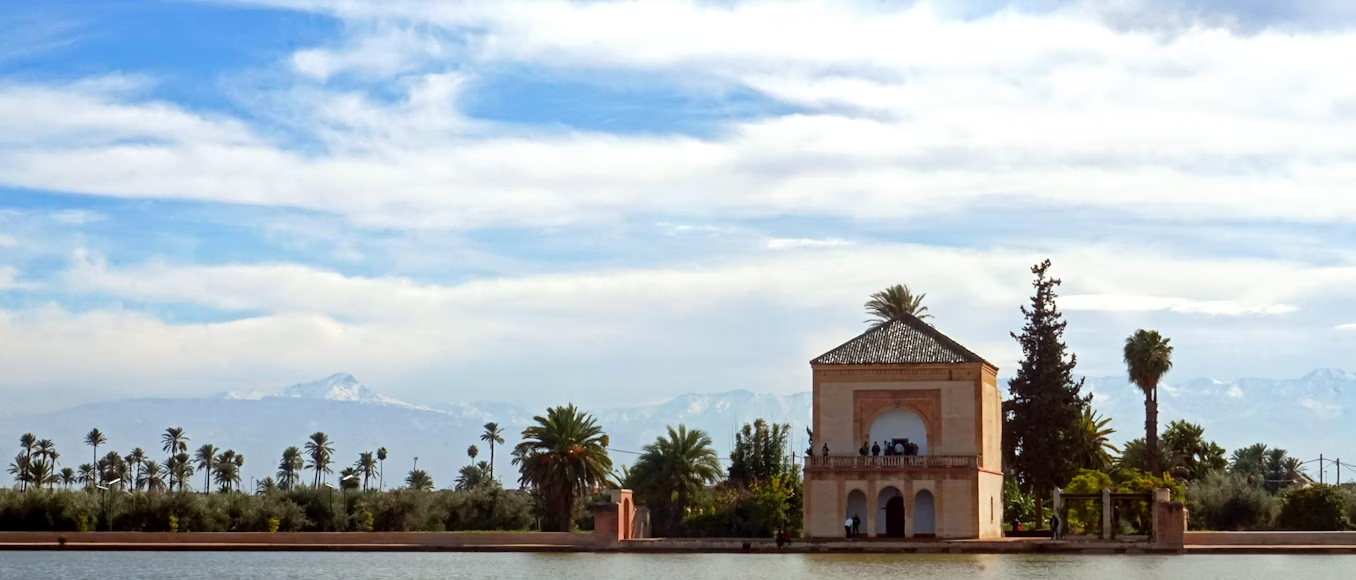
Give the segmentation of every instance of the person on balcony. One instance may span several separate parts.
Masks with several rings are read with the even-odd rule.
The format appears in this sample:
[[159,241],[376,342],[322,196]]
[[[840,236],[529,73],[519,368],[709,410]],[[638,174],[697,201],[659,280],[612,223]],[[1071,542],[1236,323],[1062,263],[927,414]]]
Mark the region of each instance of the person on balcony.
[[880,456],[881,448],[878,442],[873,442],[871,450],[871,456]]
[[859,450],[859,454],[864,457],[868,455],[869,450],[868,447],[867,442],[864,442]]
[[829,449],[827,445],[827,443],[824,443],[822,447],[822,454],[825,458],[829,456]]

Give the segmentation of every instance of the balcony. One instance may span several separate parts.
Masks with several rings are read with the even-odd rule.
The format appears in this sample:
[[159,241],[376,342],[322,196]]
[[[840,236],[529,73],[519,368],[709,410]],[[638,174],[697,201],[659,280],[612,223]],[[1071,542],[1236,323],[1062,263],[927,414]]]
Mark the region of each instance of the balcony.
[[978,464],[978,456],[927,455],[867,456],[855,455],[851,456],[818,456],[806,457],[806,467],[810,469],[895,469],[928,468],[932,469],[947,468],[976,468]]

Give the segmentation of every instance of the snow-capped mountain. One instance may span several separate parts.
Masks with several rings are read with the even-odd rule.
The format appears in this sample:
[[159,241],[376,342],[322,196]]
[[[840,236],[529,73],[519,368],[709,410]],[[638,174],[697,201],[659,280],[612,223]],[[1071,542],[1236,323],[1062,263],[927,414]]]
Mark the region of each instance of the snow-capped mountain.
[[[281,451],[290,445],[302,446],[311,433],[324,430],[335,444],[339,469],[355,460],[359,452],[386,447],[391,455],[386,462],[397,485],[417,457],[419,468],[429,470],[438,485],[450,485],[457,469],[468,462],[467,447],[477,445],[480,460],[489,460],[490,450],[479,437],[486,422],[497,421],[504,430],[506,443],[496,449],[496,464],[510,486],[508,451],[520,433],[542,409],[528,409],[511,403],[458,401],[422,406],[387,397],[343,373],[272,392],[234,392],[207,399],[132,399],[84,405],[57,412],[0,417],[0,437],[15,437],[27,431],[56,441],[65,467],[90,460],[81,454],[83,433],[96,426],[109,436],[108,448],[125,453],[138,446],[157,456],[160,435],[167,426],[184,427],[193,446],[209,443],[245,454],[244,478],[271,476]],[[1298,379],[1242,379],[1229,382],[1207,379],[1176,381],[1170,375],[1160,388],[1160,427],[1177,418],[1202,424],[1209,438],[1230,449],[1258,442],[1286,449],[1305,460],[1319,456],[1356,458],[1349,416],[1356,407],[1356,374],[1323,368]],[[708,432],[721,456],[727,455],[737,428],[758,418],[792,424],[793,445],[804,447],[804,429],[812,417],[810,392],[780,395],[736,391],[682,395],[660,403],[590,410],[610,437],[616,464],[629,464],[638,450],[679,423]],[[1089,377],[1084,390],[1094,395],[1093,407],[1112,421],[1117,443],[1143,435],[1143,394],[1123,377]]]
[[[1161,430],[1169,421],[1181,419],[1203,425],[1207,437],[1230,450],[1258,442],[1286,449],[1305,460],[1317,458],[1321,453],[1330,458],[1344,455],[1356,460],[1356,438],[1349,421],[1356,406],[1356,374],[1337,369],[1317,369],[1298,379],[1269,379],[1247,378],[1230,381],[1198,378],[1177,382],[1170,375],[1161,382],[1159,390],[1159,421]],[[1144,397],[1140,389],[1123,377],[1087,378],[1085,389],[1094,393],[1093,408],[1112,419],[1111,425],[1117,432],[1113,438],[1118,443],[1144,435]]]
[[238,391],[224,393],[221,398],[239,400],[258,400],[269,397],[312,399],[332,401],[343,401],[396,406],[419,409],[428,408],[397,400],[380,394],[358,382],[352,375],[345,373],[337,373],[322,379],[296,384],[286,388],[280,393],[272,393],[260,391]]

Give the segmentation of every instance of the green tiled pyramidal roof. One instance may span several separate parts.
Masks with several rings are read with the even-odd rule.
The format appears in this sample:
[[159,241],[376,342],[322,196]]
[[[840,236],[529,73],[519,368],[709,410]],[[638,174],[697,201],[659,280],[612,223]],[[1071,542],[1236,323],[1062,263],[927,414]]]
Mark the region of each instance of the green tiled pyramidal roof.
[[977,362],[989,363],[922,320],[906,313],[868,331],[811,361],[812,365],[860,365],[893,364],[959,363]]

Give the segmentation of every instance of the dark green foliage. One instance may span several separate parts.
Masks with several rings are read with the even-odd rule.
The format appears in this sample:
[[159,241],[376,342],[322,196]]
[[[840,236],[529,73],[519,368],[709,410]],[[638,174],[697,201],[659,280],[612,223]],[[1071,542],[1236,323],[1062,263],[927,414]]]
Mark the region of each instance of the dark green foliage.
[[[531,524],[530,501],[525,495],[510,493],[494,484],[467,491],[420,492],[411,490],[334,493],[332,502],[328,489],[301,489],[253,495],[235,492],[205,495],[197,493],[110,493],[58,490],[0,491],[0,531],[80,531],[82,518],[92,530],[109,530],[110,519],[114,531],[181,532],[270,532],[270,520],[277,520],[277,531],[434,531],[527,529]],[[370,529],[363,522],[370,519]]]
[[710,505],[693,513],[683,520],[682,535],[695,537],[773,537],[777,531],[784,529],[796,533],[803,527],[803,484],[798,474],[787,472],[745,488],[725,485],[713,492]]
[[555,531],[571,531],[579,498],[587,488],[605,484],[612,470],[612,462],[607,453],[609,439],[593,416],[580,410],[573,405],[549,408],[544,416],[534,416],[534,423],[522,431],[522,442],[515,447],[513,463],[520,468],[520,485],[541,494],[545,529]]
[[1077,356],[1067,353],[1062,337],[1066,324],[1056,307],[1054,289],[1061,281],[1045,276],[1052,263],[1047,260],[1032,268],[1036,292],[1029,307],[1020,308],[1027,319],[1021,334],[1011,334],[1021,345],[1024,357],[1016,375],[1009,383],[1010,398],[1003,403],[1005,459],[1006,468],[1025,490],[1042,500],[1057,486],[1068,481],[1076,474],[1078,467],[1075,461],[1079,443],[1075,432],[1083,409],[1091,399],[1081,394],[1082,380],[1072,380]]
[[1304,488],[1290,490],[1284,496],[1284,503],[1277,521],[1278,526],[1283,529],[1310,531],[1338,531],[1347,529],[1351,526],[1347,516],[1347,494],[1336,486],[1325,484],[1315,484]]
[[771,537],[781,530],[796,532],[801,529],[803,517],[803,487],[800,474],[790,460],[789,424],[770,424],[760,418],[751,424],[747,424],[737,433],[727,480],[712,490],[689,490],[691,512],[682,521],[680,534],[702,537]]
[[1279,502],[1257,483],[1251,482],[1243,475],[1215,471],[1209,473],[1202,479],[1189,483],[1186,488],[1186,503],[1188,511],[1190,528],[1196,530],[1239,531],[1270,528],[1279,510]]
[[689,505],[689,497],[701,488],[718,480],[721,474],[719,461],[709,436],[701,430],[688,430],[684,424],[675,429],[669,426],[666,436],[661,436],[646,446],[629,475],[637,485],[635,489],[639,500],[650,508],[650,522],[655,535],[661,537],[676,534]]
[[1170,422],[1160,439],[1164,453],[1161,468],[1172,474],[1174,478],[1186,481],[1192,481],[1202,479],[1212,472],[1223,471],[1228,465],[1224,449],[1215,443],[1205,439],[1203,428],[1199,425],[1179,420]]
[[736,433],[735,444],[730,456],[729,482],[747,487],[758,481],[765,481],[776,475],[789,469],[789,440],[790,424],[769,424],[762,419],[758,419],[752,424],[745,424],[741,430]]

